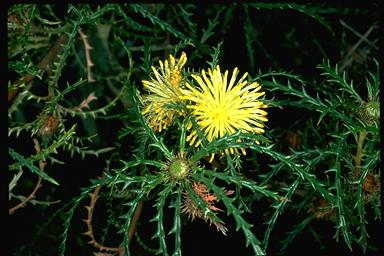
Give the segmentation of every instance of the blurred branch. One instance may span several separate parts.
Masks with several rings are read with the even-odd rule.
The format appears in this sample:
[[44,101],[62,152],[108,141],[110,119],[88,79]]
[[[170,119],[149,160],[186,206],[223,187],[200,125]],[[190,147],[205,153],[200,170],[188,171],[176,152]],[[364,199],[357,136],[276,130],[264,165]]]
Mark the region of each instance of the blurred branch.
[[[57,40],[53,46],[40,62],[38,63],[37,68],[40,70],[46,70],[49,64],[52,63],[56,56],[60,53],[63,48],[63,44],[64,45],[67,43],[68,37],[64,32]],[[30,83],[35,77],[36,76],[30,74],[26,74],[23,78],[17,81],[12,85],[12,90],[11,88],[8,92],[8,102],[9,102],[16,96],[17,96],[20,91],[20,85]]]
[[380,50],[379,49],[376,45],[376,44],[373,43],[364,36],[354,29],[347,24],[342,20],[340,20],[340,24],[349,30],[364,41],[376,50]]
[[339,71],[341,72],[342,71],[353,61],[353,57],[349,58],[353,54],[363,41],[367,40],[367,38],[370,34],[376,27],[374,25],[370,27],[366,32],[355,45],[351,48],[350,49],[344,58],[345,61],[344,62],[342,65],[340,65]]

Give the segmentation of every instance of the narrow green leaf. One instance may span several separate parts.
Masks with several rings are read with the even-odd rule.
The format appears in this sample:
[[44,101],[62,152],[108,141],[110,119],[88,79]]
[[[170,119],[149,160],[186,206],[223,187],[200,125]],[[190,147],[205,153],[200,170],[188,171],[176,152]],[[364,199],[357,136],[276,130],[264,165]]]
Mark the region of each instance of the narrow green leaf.
[[55,185],[59,185],[59,183],[49,176],[44,172],[34,165],[32,160],[25,158],[20,154],[16,152],[13,148],[9,147],[8,152],[13,159],[17,161],[17,162],[10,166],[11,171],[12,170],[21,170],[23,166],[26,166],[31,172],[36,174],[45,180]]

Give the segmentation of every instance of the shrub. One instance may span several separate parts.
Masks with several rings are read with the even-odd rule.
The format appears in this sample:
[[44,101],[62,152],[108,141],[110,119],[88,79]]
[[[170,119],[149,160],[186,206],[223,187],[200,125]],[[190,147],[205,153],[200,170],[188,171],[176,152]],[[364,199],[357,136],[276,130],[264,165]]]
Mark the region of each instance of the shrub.
[[[380,69],[378,61],[378,2],[370,6],[342,7],[333,4],[253,3],[220,5],[216,4],[95,4],[41,5],[27,4],[11,5],[8,10],[8,151],[11,179],[9,184],[10,216],[12,225],[25,233],[12,238],[14,255],[182,255],[228,254],[228,248],[236,247],[238,255],[268,255],[328,253],[370,255],[378,252],[378,223],[381,219],[379,122],[380,116]],[[308,252],[302,243],[313,244]]]

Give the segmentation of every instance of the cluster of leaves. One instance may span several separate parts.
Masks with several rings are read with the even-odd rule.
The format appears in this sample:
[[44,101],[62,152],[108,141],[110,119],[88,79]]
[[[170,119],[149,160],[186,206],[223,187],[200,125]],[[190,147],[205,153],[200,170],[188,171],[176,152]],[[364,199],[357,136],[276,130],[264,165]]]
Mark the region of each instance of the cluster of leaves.
[[[322,220],[334,225],[334,239],[341,237],[349,249],[360,250],[364,253],[375,251],[370,245],[367,225],[380,221],[380,161],[378,108],[380,81],[378,63],[373,59],[365,74],[352,72],[358,81],[354,83],[345,71],[352,54],[346,52],[341,67],[325,59],[318,67],[319,79],[310,82],[295,74],[283,71],[256,71],[257,63],[255,48],[260,48],[275,70],[281,67],[262,44],[256,23],[252,22],[252,13],[261,10],[271,12],[296,11],[313,20],[332,34],[332,26],[321,14],[336,13],[335,8],[314,5],[254,3],[256,4],[209,5],[205,14],[203,24],[196,18],[200,10],[195,4],[143,4],[69,5],[63,18],[53,5],[14,5],[8,11],[8,66],[11,76],[8,87],[9,148],[11,179],[9,190],[11,202],[26,204],[37,203],[50,206],[53,202],[34,200],[39,183],[28,198],[14,192],[26,190],[22,177],[32,174],[57,186],[65,186],[50,171],[58,165],[67,165],[60,156],[70,154],[65,159],[70,161],[75,153],[87,160],[90,155],[103,158],[104,168],[96,169],[90,185],[81,188],[80,194],[61,206],[38,230],[29,249],[32,254],[34,244],[53,221],[61,221],[58,255],[63,255],[74,249],[67,246],[73,222],[77,221],[76,211],[96,188],[101,188],[100,197],[105,213],[106,225],[92,225],[100,244],[111,243],[126,255],[141,253],[135,244],[152,253],[168,255],[173,248],[172,255],[184,255],[181,229],[186,225],[182,211],[183,193],[187,193],[197,206],[212,222],[223,223],[226,214],[234,220],[235,227],[228,227],[229,232],[242,230],[244,243],[255,255],[264,255],[271,250],[271,237],[286,214],[294,213],[298,218],[288,225],[288,232],[279,237],[282,252],[307,228],[322,245],[322,234],[311,227],[312,223]],[[270,127],[265,136],[238,133],[210,142],[204,142],[200,150],[186,145],[186,122],[178,119],[168,132],[155,134],[147,125],[140,113],[137,91],[141,91],[141,79],[147,79],[154,62],[180,50],[191,51],[188,60],[192,63],[201,63],[205,59],[211,67],[224,60],[228,50],[223,39],[234,21],[236,11],[243,13],[244,40],[252,81],[258,81],[267,91],[269,108],[283,113],[288,109],[305,111],[310,117],[288,127],[296,132],[288,132],[279,127]],[[128,232],[136,222],[135,213],[143,201],[153,206],[155,212],[150,223],[154,223],[154,232],[149,237],[132,239]],[[193,168],[187,178],[179,181],[169,177],[169,162],[180,154],[185,155]],[[216,197],[223,213],[213,211],[192,187],[193,182],[204,184]],[[204,159],[207,155],[229,148],[248,148],[247,157],[226,156],[211,164]],[[247,218],[253,214],[255,205],[265,205],[262,219]],[[365,35],[366,47],[359,54],[365,54],[375,48],[376,41],[370,42]],[[105,136],[104,125],[113,130],[113,135]],[[230,196],[222,187],[228,187],[235,192]],[[288,151],[283,142],[284,135],[290,146]],[[19,255],[25,253],[25,248],[18,248]],[[83,232],[92,232],[82,225]],[[137,232],[146,227],[143,222]],[[255,139],[263,143],[256,146]],[[32,143],[21,143],[25,139]]]
[[[260,74],[258,78],[268,76],[273,77],[271,81],[266,80],[262,83],[272,91],[278,91],[295,99],[274,99],[274,104],[281,107],[292,106],[318,112],[318,121],[312,120],[308,121],[306,127],[307,131],[299,131],[305,136],[303,145],[297,145],[292,149],[291,160],[301,165],[305,171],[301,175],[302,179],[306,179],[317,193],[306,193],[303,199],[307,203],[311,201],[313,197],[321,197],[322,203],[312,202],[312,208],[307,209],[309,205],[301,204],[294,207],[298,213],[308,210],[313,213],[313,218],[328,219],[334,222],[336,227],[335,238],[338,239],[341,234],[347,246],[352,250],[352,243],[355,242],[360,245],[365,253],[368,246],[367,240],[368,236],[366,229],[367,222],[366,215],[367,207],[374,211],[374,219],[381,221],[380,206],[380,143],[378,119],[374,120],[362,117],[361,113],[366,106],[363,99],[373,102],[378,102],[380,80],[378,63],[374,61],[376,71],[369,74],[365,83],[365,92],[363,97],[357,92],[353,82],[348,80],[345,72],[341,75],[337,65],[333,66],[326,60],[317,67],[324,72],[325,80],[317,86],[312,97],[306,90],[306,84],[299,78],[291,77],[299,82],[300,86],[293,86],[290,78],[285,85],[276,79],[282,74],[275,72]],[[285,248],[302,229],[311,222],[305,219],[294,228],[283,242]],[[279,167],[272,175],[276,175],[280,170]],[[376,180],[371,185],[371,179]]]

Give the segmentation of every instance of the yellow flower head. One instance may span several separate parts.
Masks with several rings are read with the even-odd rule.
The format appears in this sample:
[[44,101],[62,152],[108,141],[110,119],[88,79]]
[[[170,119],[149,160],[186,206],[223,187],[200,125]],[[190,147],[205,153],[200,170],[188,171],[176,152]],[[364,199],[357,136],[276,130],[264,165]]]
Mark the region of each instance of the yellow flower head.
[[[192,110],[192,113],[200,129],[206,137],[208,141],[222,137],[228,134],[233,134],[240,130],[244,132],[260,134],[264,132],[264,126],[263,122],[267,122],[267,112],[261,109],[268,107],[258,98],[265,94],[265,92],[260,92],[261,87],[258,82],[249,83],[245,80],[248,74],[246,72],[236,83],[236,78],[239,72],[237,67],[235,68],[228,84],[228,70],[222,74],[218,65],[214,70],[208,69],[207,73],[203,70],[200,75],[191,75],[198,84],[200,88],[197,89],[186,83],[187,90],[183,90],[184,96],[180,97],[191,102],[187,107]],[[192,145],[199,146],[202,141],[198,139],[197,130],[192,128],[192,124],[187,127],[191,130],[186,140]],[[225,149],[225,153],[237,153],[236,149],[231,148]],[[245,150],[241,149],[244,155]],[[211,155],[212,162],[214,155]]]
[[183,86],[183,82],[182,69],[187,60],[186,54],[182,52],[181,57],[177,60],[170,54],[169,59],[164,61],[164,63],[160,60],[158,69],[153,66],[151,68],[154,76],[149,81],[145,80],[142,81],[144,87],[149,93],[148,95],[144,95],[142,99],[143,108],[141,112],[151,128],[160,132],[171,124],[175,113],[181,113],[180,110],[175,109],[175,104],[182,102],[179,97],[182,93],[181,89]]

